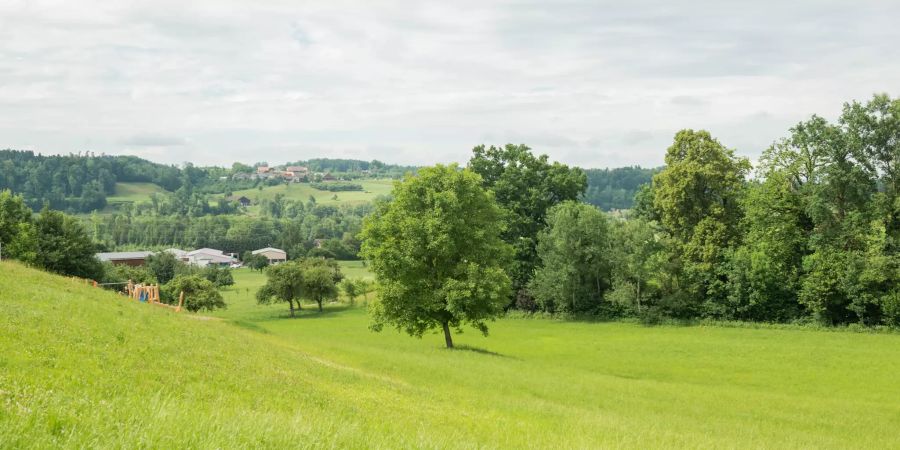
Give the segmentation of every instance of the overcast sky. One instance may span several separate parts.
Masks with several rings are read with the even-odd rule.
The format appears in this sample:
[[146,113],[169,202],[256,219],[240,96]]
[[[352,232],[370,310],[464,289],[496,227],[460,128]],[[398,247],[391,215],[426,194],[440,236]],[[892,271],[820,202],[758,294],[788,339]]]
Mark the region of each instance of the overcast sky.
[[466,1],[203,1],[153,2],[4,0],[0,4],[0,146],[52,153],[87,151],[137,155],[161,162],[211,164],[282,162],[317,157],[348,157],[408,164],[466,161],[474,144],[525,143],[552,158],[587,167],[660,164],[675,132],[682,128],[707,128],[726,145],[752,158],[797,122],[814,113],[834,118],[846,100],[868,98],[877,91],[900,95],[900,2],[759,0],[742,2]]

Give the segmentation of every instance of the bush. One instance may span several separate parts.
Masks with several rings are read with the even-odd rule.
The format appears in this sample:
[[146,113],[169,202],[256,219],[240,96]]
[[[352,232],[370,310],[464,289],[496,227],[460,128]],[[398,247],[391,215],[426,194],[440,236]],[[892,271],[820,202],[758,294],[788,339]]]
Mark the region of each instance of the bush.
[[214,284],[218,288],[234,285],[234,280],[230,269],[225,268],[221,268],[217,266],[207,266],[202,271],[200,275],[207,280]]
[[[100,281],[103,283],[126,283],[130,280],[135,283],[146,284],[156,284],[157,280],[147,267],[136,267],[124,265],[116,265],[109,263],[103,263],[103,276]],[[120,290],[121,286],[112,286],[115,290]]]
[[184,308],[191,312],[195,312],[205,310],[211,311],[217,309],[224,309],[226,305],[221,295],[213,283],[202,277],[195,275],[180,275],[175,277],[172,281],[164,286],[164,290],[166,294],[164,298],[168,303],[177,304],[178,298],[182,291],[184,294]]

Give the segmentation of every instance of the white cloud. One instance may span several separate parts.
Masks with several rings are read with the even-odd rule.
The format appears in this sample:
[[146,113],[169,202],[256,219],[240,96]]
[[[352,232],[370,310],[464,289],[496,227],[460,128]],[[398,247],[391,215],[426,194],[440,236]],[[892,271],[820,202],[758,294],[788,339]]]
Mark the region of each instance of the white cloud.
[[0,147],[27,147],[46,152],[93,151],[147,155],[165,162],[217,163],[294,160],[320,156],[344,156],[419,164],[467,160],[471,146],[482,143],[522,142],[569,163],[591,166],[658,165],[674,133],[681,128],[705,128],[742,154],[754,156],[796,122],[814,113],[834,117],[843,101],[868,98],[874,92],[900,93],[900,34],[892,22],[900,13],[900,4],[885,2],[698,2],[688,7],[659,0],[632,3],[584,1],[544,2],[312,2],[276,1],[256,2],[205,0],[191,2],[7,1],[0,6]]

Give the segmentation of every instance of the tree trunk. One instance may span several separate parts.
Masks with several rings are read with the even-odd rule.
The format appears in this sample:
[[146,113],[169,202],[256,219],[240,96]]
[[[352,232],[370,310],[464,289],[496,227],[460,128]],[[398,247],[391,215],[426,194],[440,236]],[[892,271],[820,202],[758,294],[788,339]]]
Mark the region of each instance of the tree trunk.
[[323,304],[322,300],[317,300],[318,308],[320,313],[323,312]]
[[290,315],[293,319],[295,316],[294,309],[294,305],[292,300],[289,300],[290,314]]
[[451,335],[449,326],[448,322],[443,322],[442,325],[444,333],[446,346],[448,348],[453,348],[452,336]]

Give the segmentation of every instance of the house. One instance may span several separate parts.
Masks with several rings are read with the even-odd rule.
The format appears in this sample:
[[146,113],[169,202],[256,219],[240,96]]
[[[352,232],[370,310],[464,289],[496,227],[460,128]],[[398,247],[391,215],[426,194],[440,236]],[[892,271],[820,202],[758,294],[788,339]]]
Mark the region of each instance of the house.
[[239,173],[235,173],[232,177],[233,180],[249,180],[257,178],[256,174],[241,172]]
[[237,199],[237,202],[243,207],[249,207],[251,204],[251,200],[244,196],[242,196]]
[[132,252],[112,252],[98,253],[94,256],[102,262],[109,262],[114,265],[142,266],[146,264],[146,259],[154,252],[146,251],[136,251]]
[[206,248],[203,248],[188,252],[185,255],[186,262],[192,265],[202,267],[211,266],[229,267],[237,261],[232,255],[226,255],[220,250]]
[[296,175],[301,176],[305,176],[307,175],[309,171],[307,167],[301,166],[288,166],[284,169],[288,172],[292,172]]
[[270,265],[281,263],[287,261],[287,255],[285,251],[277,248],[268,247],[253,251],[252,252],[253,255],[262,255],[266,257]]
[[324,181],[336,181],[336,178],[330,173],[328,173],[324,175],[322,179]]
[[265,174],[270,172],[271,168],[267,166],[258,166],[257,169],[257,174]]

